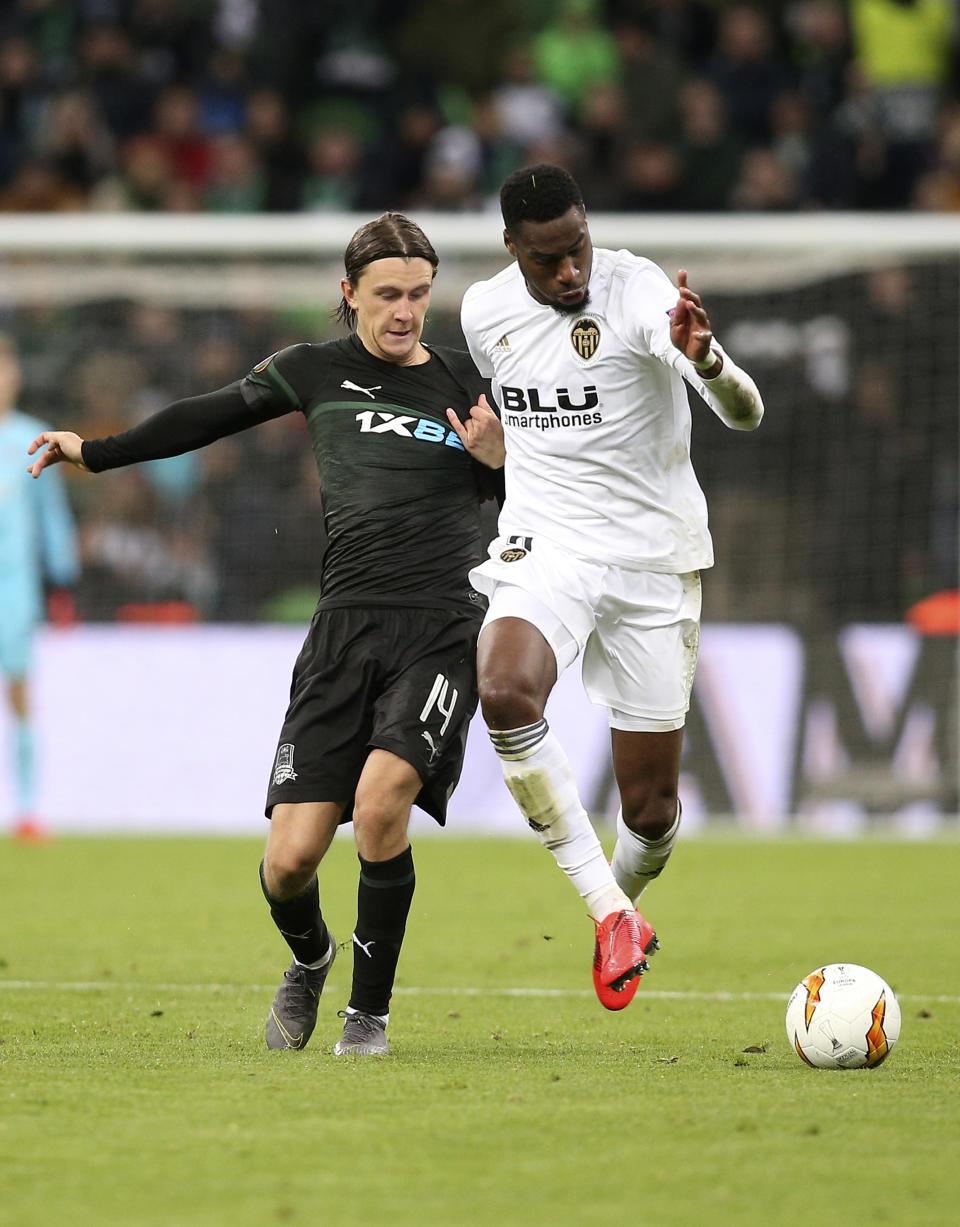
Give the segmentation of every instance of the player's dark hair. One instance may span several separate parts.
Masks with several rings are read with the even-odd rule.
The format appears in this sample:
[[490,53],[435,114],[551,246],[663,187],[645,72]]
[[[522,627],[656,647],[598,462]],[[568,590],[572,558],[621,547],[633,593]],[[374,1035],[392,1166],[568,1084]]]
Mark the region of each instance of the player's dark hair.
[[542,222],[551,221],[562,216],[573,206],[585,213],[583,198],[579,187],[572,175],[562,167],[546,162],[514,170],[504,181],[500,191],[500,204],[506,231],[513,233],[523,221]]
[[[435,249],[419,226],[401,213],[388,211],[376,219],[363,225],[354,233],[344,253],[345,278],[354,286],[363,270],[372,262],[384,258],[397,257],[406,259],[423,258],[431,264],[435,276],[439,262]],[[356,326],[356,312],[343,297],[336,311],[336,317],[352,331]]]

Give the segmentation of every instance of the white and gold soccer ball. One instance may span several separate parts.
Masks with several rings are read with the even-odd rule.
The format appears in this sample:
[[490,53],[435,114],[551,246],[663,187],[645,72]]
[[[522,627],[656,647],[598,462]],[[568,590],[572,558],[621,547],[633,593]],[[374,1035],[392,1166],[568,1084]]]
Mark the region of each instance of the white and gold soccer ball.
[[800,1058],[810,1066],[831,1069],[852,1069],[877,1066],[890,1054],[900,1035],[901,1011],[896,996],[883,978],[873,971],[860,965],[846,963],[825,965],[811,972],[795,988],[788,1001],[785,1020],[788,1040]]

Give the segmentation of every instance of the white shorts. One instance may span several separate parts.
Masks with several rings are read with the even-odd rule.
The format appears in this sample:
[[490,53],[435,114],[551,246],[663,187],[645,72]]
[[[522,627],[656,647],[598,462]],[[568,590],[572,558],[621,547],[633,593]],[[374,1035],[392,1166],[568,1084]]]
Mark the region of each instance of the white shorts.
[[608,709],[610,728],[639,731],[671,731],[684,726],[698,655],[701,596],[699,573],[673,574],[627,570],[586,559],[542,539],[515,535],[494,539],[489,548],[489,558],[469,573],[472,585],[491,599],[483,626],[504,617],[518,617],[535,625],[556,653],[558,676],[583,652],[582,681],[591,701]]

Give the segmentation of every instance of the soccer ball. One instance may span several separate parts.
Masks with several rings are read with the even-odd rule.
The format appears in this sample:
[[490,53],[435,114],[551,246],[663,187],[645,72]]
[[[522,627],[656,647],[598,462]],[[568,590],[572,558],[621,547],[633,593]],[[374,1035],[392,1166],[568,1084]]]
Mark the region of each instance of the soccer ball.
[[814,970],[797,985],[788,1001],[785,1020],[788,1040],[802,1060],[810,1066],[831,1069],[851,1069],[877,1066],[889,1055],[897,1041],[901,1026],[900,1006],[890,986],[873,970],[854,964],[830,964]]

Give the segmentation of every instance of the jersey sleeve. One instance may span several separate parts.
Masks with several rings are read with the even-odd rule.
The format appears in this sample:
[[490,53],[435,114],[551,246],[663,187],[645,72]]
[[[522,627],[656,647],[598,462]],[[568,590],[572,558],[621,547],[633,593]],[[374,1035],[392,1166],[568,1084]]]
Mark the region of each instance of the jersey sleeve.
[[82,458],[87,467],[94,473],[135,463],[181,455],[290,411],[290,406],[277,408],[264,405],[250,405],[242,394],[240,381],[214,392],[182,399],[172,403],[125,432],[100,439],[85,440],[82,445]]
[[461,327],[473,362],[482,377],[488,381],[492,378],[494,371],[493,363],[485,350],[483,342],[483,332],[478,315],[475,296],[469,288],[463,298],[461,309]]
[[686,361],[673,344],[670,335],[670,327],[679,294],[677,289],[663,271],[650,261],[643,261],[626,280],[623,295],[623,311],[625,328],[629,342],[640,352],[650,355],[685,374],[677,359]]
[[316,355],[318,347],[305,343],[281,349],[256,365],[240,383],[240,391],[248,405],[275,416],[297,410],[303,410],[308,397],[310,385],[316,383],[317,372]]
[[217,391],[176,401],[122,434],[83,442],[82,453],[86,466],[96,472],[145,461],[180,455],[303,407],[303,392],[309,376],[313,346],[304,344],[289,347],[272,355],[254,367],[246,377]]

